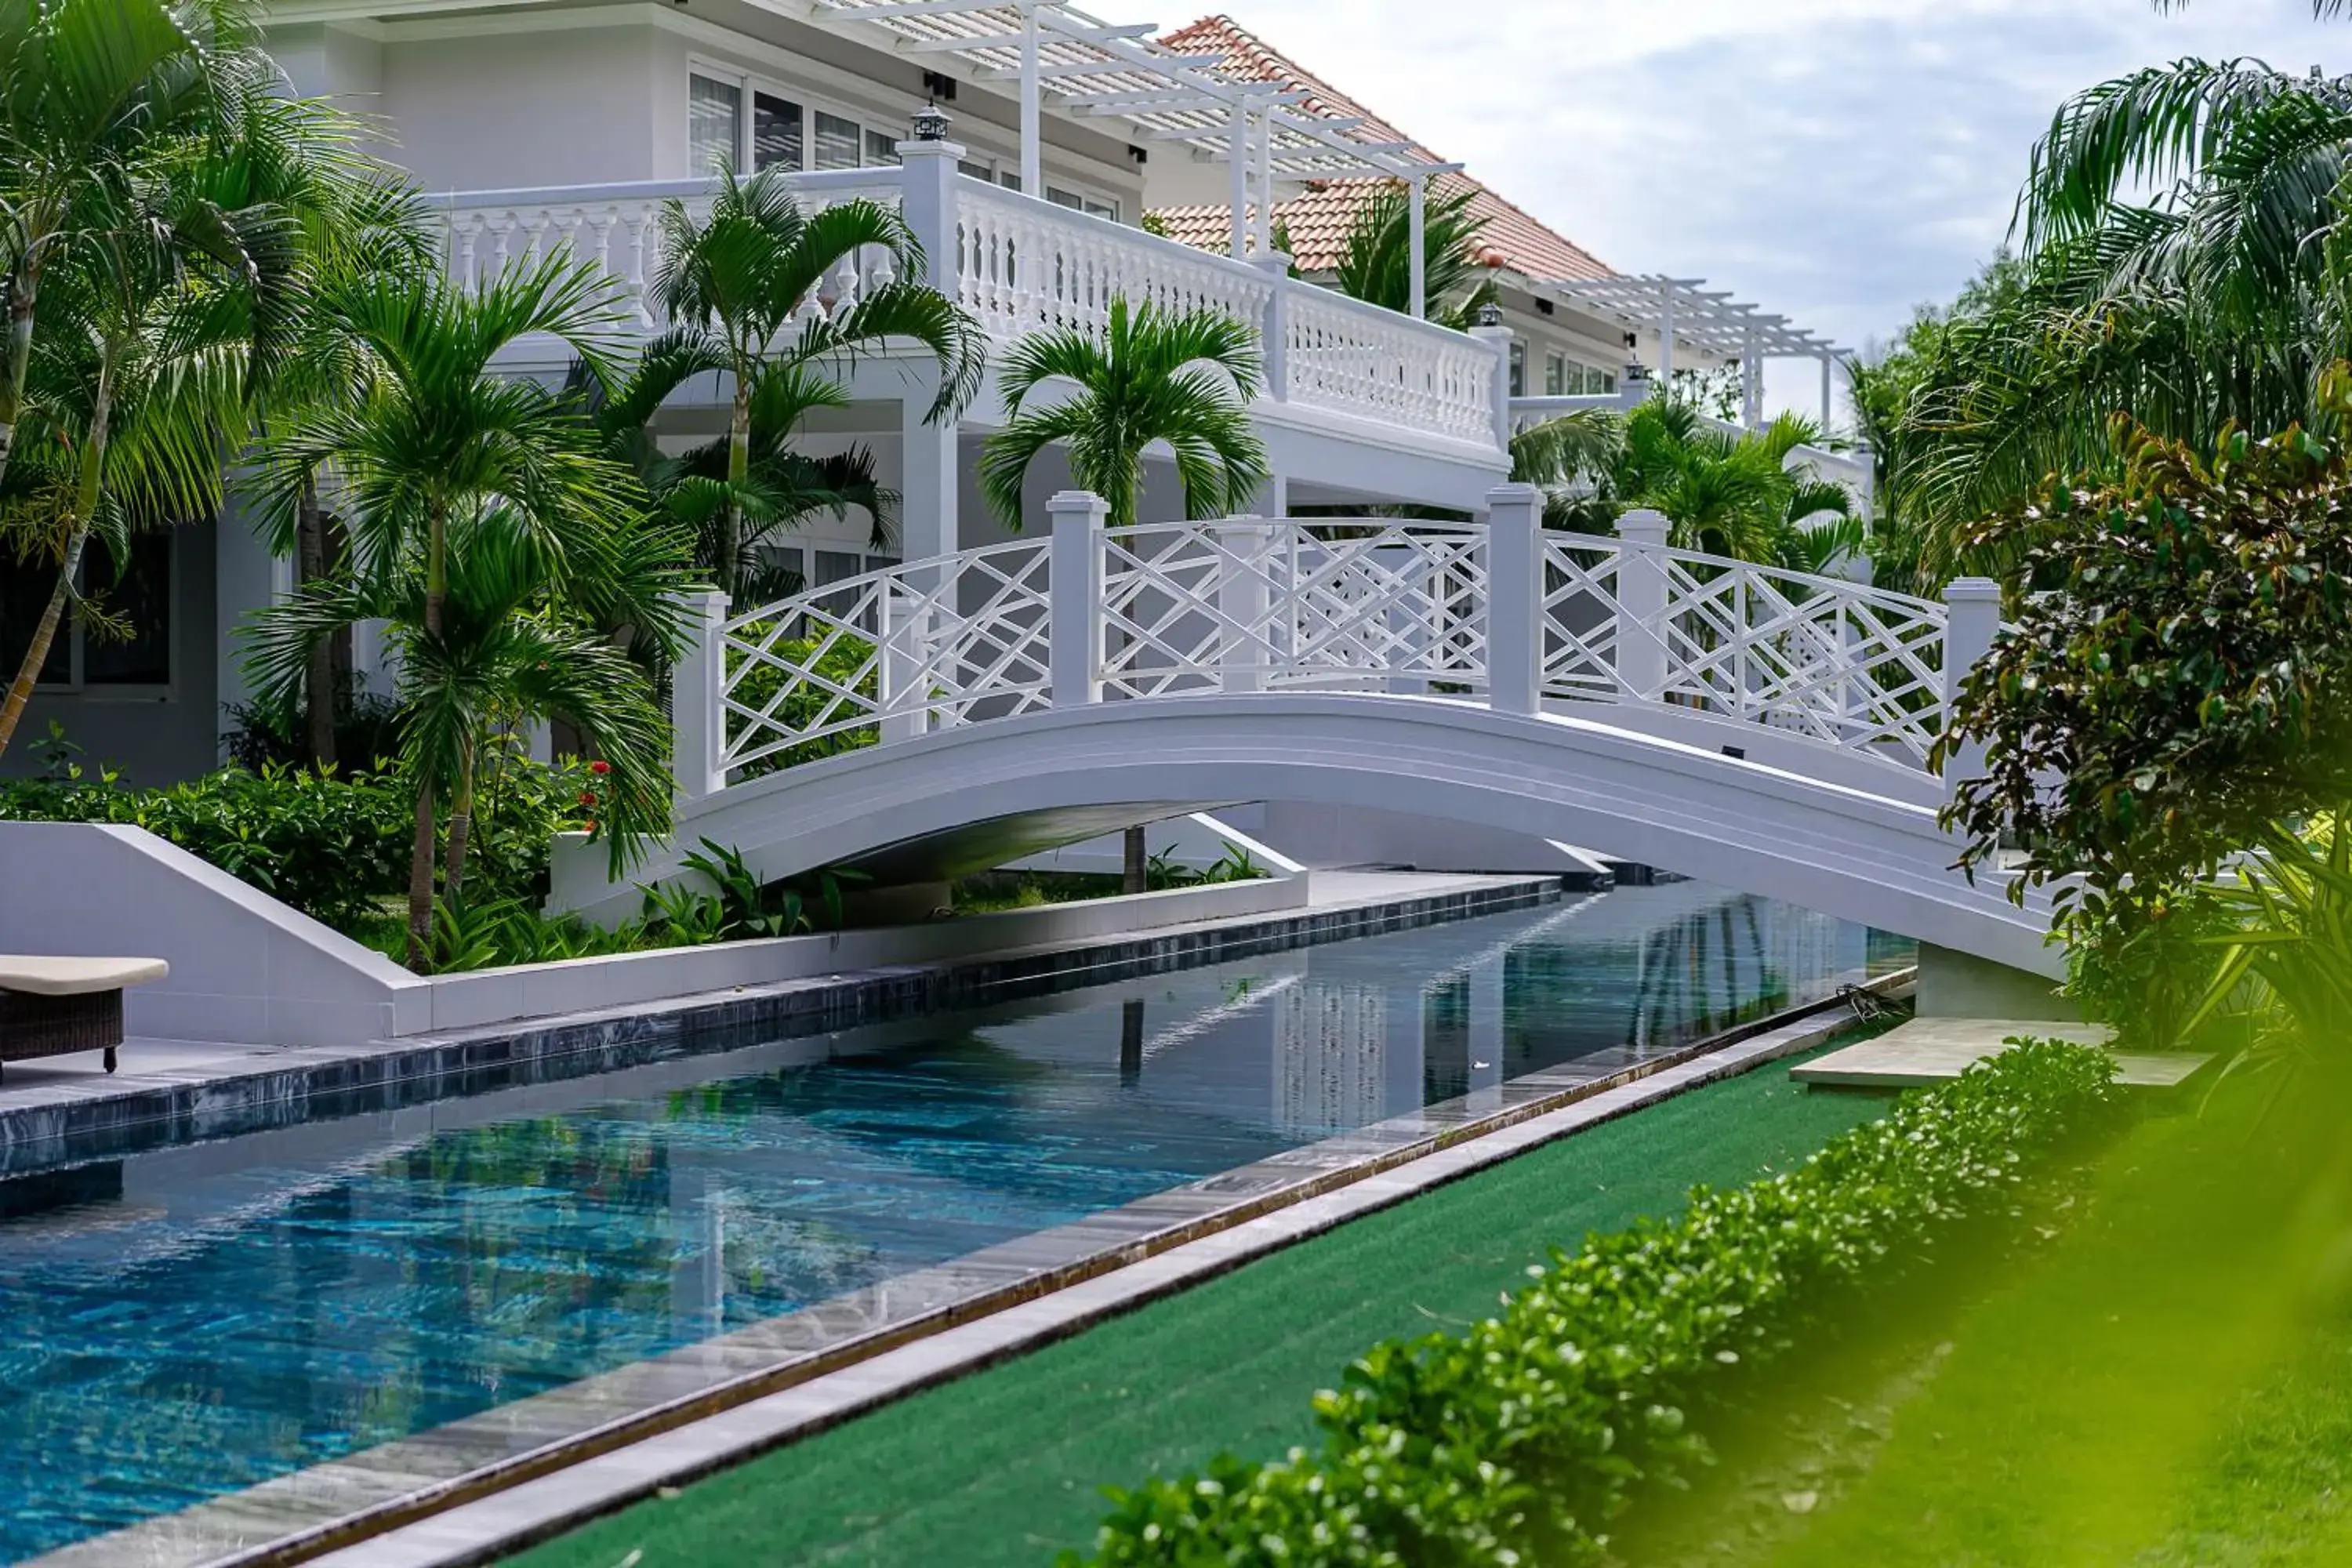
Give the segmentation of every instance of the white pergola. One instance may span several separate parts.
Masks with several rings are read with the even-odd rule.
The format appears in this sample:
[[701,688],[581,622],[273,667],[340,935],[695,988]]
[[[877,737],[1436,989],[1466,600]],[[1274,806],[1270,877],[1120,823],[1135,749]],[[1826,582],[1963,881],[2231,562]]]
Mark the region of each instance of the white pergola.
[[1718,360],[1738,362],[1742,367],[1745,425],[1761,424],[1763,364],[1768,358],[1817,359],[1821,372],[1821,424],[1827,428],[1832,414],[1835,367],[1849,353],[1814,332],[1794,326],[1785,316],[1761,313],[1753,304],[1736,301],[1728,292],[1705,289],[1701,280],[1654,275],[1563,280],[1553,285],[1575,304],[1633,330],[1650,329],[1657,334],[1661,384],[1671,379],[1677,343]]
[[1373,140],[1361,134],[1362,120],[1318,112],[1305,103],[1305,94],[1235,79],[1218,69],[1223,57],[1172,51],[1155,42],[1156,24],[1111,25],[1059,0],[817,0],[809,20],[908,57],[944,56],[975,80],[1016,82],[1020,104],[1022,190],[1042,196],[1042,123],[1047,102],[1076,117],[1122,121],[1132,142],[1180,143],[1231,167],[1231,254],[1271,253],[1276,181],[1384,176],[1405,182],[1410,195],[1412,315],[1425,314],[1423,243],[1426,181],[1463,165],[1430,161],[1411,143]]

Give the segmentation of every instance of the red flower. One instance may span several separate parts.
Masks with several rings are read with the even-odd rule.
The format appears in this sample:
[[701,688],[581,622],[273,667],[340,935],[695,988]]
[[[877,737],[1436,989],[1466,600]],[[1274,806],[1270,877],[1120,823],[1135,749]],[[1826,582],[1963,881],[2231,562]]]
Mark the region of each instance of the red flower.
[[593,773],[600,776],[609,773],[611,770],[609,763],[602,759],[590,763],[590,771]]
[[583,792],[578,798],[579,804],[584,807],[593,807],[597,803],[597,796],[592,792]]

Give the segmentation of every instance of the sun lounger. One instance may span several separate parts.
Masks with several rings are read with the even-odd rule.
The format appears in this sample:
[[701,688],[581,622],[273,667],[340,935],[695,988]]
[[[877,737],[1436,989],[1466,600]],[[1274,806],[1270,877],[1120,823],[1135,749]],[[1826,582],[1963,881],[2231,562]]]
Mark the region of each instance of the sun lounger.
[[126,987],[165,978],[169,972],[165,961],[146,958],[0,955],[0,1063],[90,1050],[103,1050],[105,1071],[116,1071],[117,1050],[123,1038],[122,993]]

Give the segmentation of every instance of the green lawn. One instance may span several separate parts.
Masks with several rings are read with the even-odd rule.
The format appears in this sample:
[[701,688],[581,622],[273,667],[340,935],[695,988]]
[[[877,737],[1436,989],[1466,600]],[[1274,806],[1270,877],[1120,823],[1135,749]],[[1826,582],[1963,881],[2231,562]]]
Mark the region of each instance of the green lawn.
[[1738,1425],[1720,1469],[1677,1506],[1637,1510],[1619,1547],[1633,1568],[1686,1568],[1722,1561],[1795,1568],[1874,1564],[2274,1568],[2352,1563],[2352,1193],[2340,1133],[2344,1093],[2318,1083],[2269,1104],[2269,1085],[2239,1079],[2214,1098],[2142,1122],[2102,1159],[2074,1210],[2048,1219],[2050,1244],[1983,1270],[1958,1262],[1938,1276],[1950,1289],[1841,1338]]
[[1312,1436],[1309,1397],[1377,1340],[1475,1321],[1552,1246],[1677,1208],[1692,1183],[1735,1184],[1790,1163],[1877,1111],[1877,1100],[1797,1089],[1776,1065],[1559,1142],[1024,1358],[898,1404],[846,1426],[593,1524],[510,1560],[528,1568],[614,1568],[636,1551],[640,1568],[730,1568],[787,1563],[1044,1564],[1059,1547],[1087,1545],[1103,1508],[1098,1487],[1200,1466],[1221,1449],[1269,1457]]

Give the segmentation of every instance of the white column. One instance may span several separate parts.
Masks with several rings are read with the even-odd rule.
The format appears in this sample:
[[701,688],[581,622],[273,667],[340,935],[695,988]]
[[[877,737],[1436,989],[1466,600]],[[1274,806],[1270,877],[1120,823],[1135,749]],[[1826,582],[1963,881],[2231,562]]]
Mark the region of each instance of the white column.
[[[1288,307],[1293,289],[1302,287],[1289,277],[1291,255],[1262,247],[1258,264],[1265,271],[1271,286],[1265,319],[1261,327],[1261,347],[1266,397],[1273,402],[1288,402],[1290,387],[1289,372]],[[1286,507],[1269,506],[1268,515],[1284,516]]]
[[[1948,723],[1966,676],[1989,655],[2000,629],[2001,592],[1999,583],[1988,578],[1969,577],[1954,580],[1944,591],[1947,618],[1943,655],[1944,711]],[[1972,742],[1946,757],[1944,763],[1945,795],[1948,801],[1963,781],[1982,774],[1985,747]]]
[[1509,328],[1479,326],[1470,329],[1471,337],[1489,345],[1496,357],[1493,374],[1492,395],[1494,416],[1494,435],[1497,449],[1507,451],[1513,431],[1513,416],[1510,405],[1510,352],[1514,335]]
[[1488,491],[1486,589],[1489,707],[1499,712],[1533,716],[1540,712],[1541,663],[1541,602],[1544,579],[1541,531],[1542,491],[1529,484],[1506,484]]
[[1051,617],[1049,630],[1052,701],[1056,709],[1099,702],[1103,658],[1103,542],[1108,506],[1103,499],[1085,489],[1058,491],[1046,504],[1052,526],[1049,595]]
[[[926,365],[918,374],[911,363],[899,415],[902,443],[901,557],[910,563],[954,553],[960,547],[957,420],[926,421],[926,416],[938,386],[936,368]],[[951,300],[959,297],[956,195],[957,164],[967,150],[952,141],[909,140],[896,144],[902,160],[902,214],[925,252],[924,281]]]
[[1617,606],[1616,649],[1618,684],[1622,700],[1655,701],[1664,690],[1667,666],[1665,632],[1669,594],[1667,561],[1663,552],[1669,539],[1669,520],[1654,510],[1636,510],[1619,518],[1620,557],[1616,587]]
[[1271,659],[1265,631],[1268,587],[1262,559],[1272,532],[1257,516],[1234,516],[1217,525],[1215,534],[1219,552],[1218,605],[1221,625],[1219,645],[1223,689],[1229,693],[1262,691]]
[[1825,434],[1831,429],[1833,404],[1833,378],[1834,356],[1826,351],[1820,355],[1821,384],[1820,422],[1822,429]]
[[1756,429],[1763,424],[1763,362],[1759,331],[1751,325],[1748,331],[1743,361],[1743,422],[1748,429]]
[[1274,212],[1275,197],[1273,149],[1275,131],[1273,110],[1269,108],[1260,118],[1260,141],[1258,146],[1258,198],[1255,216],[1257,253],[1263,257],[1272,253],[1274,247]]
[[1237,98],[1232,106],[1231,122],[1228,132],[1230,223],[1230,254],[1236,259],[1245,258],[1248,250],[1249,232],[1249,194],[1251,153],[1250,120],[1246,100]]
[[1427,314],[1425,238],[1425,176],[1416,174],[1409,178],[1410,314],[1416,319],[1425,319]]
[[726,739],[722,708],[726,675],[723,630],[730,601],[722,592],[706,589],[690,591],[682,596],[687,643],[672,671],[673,785],[679,802],[704,798],[725,788],[725,772],[721,761]]
[[1039,201],[1045,198],[1042,176],[1042,115],[1039,59],[1040,30],[1035,0],[1024,0],[1020,8],[1023,26],[1020,59],[1021,173],[1023,194]]
[[879,658],[877,675],[880,742],[887,744],[920,736],[929,728],[924,689],[929,684],[924,669],[930,617],[919,592],[900,582],[886,582],[877,596]]
[[1659,365],[1659,377],[1661,391],[1671,394],[1674,371],[1675,314],[1675,285],[1670,281],[1664,281],[1659,285],[1661,293]]

